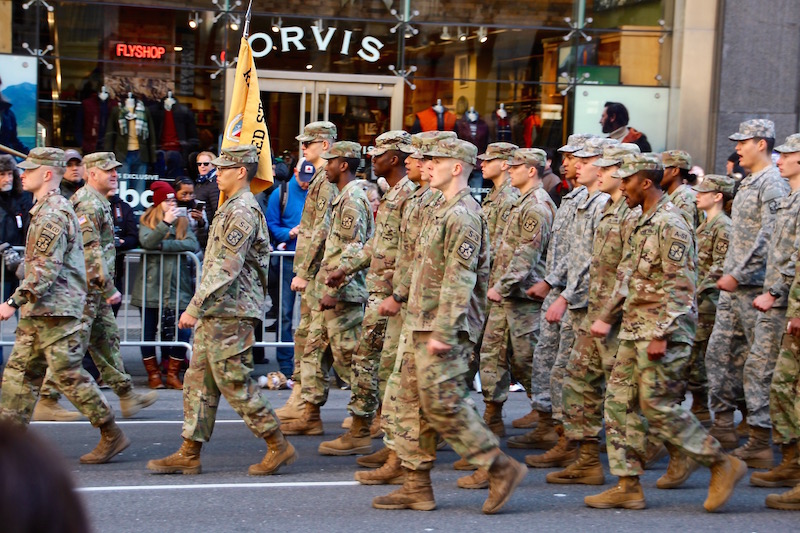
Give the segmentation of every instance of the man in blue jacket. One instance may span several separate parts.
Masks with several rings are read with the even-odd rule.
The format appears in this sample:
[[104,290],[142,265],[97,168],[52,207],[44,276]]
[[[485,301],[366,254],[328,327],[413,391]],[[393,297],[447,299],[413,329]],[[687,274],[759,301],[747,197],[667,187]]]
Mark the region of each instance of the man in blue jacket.
[[[312,164],[302,161],[289,181],[274,190],[269,198],[266,213],[268,228],[277,251],[294,251],[296,247],[298,230],[308,187],[315,170]],[[278,338],[279,342],[293,342],[292,329],[295,294],[290,287],[293,276],[293,257],[277,257],[281,274],[281,283],[280,330]],[[294,352],[292,347],[277,348],[276,353],[280,371],[287,376],[291,376],[294,369]]]

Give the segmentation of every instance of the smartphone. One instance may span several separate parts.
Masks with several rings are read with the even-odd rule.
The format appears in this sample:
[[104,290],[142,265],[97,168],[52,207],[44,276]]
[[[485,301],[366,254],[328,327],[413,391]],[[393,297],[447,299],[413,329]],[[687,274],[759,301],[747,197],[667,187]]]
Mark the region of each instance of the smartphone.
[[186,207],[179,207],[177,208],[178,216],[181,217],[186,217],[188,216],[187,209]]
[[206,203],[205,201],[195,201],[195,209],[201,211],[205,209]]

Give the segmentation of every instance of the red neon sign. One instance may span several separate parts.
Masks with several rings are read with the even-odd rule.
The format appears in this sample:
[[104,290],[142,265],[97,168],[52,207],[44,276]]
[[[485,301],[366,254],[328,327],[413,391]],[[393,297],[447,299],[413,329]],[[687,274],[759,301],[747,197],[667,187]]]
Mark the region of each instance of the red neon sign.
[[117,43],[114,48],[116,57],[123,58],[149,59],[154,60],[162,59],[167,50],[164,46],[158,45],[128,44],[130,43]]

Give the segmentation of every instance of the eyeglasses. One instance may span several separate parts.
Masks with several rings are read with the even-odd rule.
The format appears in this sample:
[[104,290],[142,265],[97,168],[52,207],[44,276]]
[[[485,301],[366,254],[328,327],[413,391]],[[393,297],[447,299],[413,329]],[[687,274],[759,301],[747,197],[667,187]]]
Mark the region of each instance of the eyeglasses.
[[312,144],[323,142],[324,141],[319,140],[315,140],[313,141],[303,141],[301,144],[302,146],[306,148]]
[[207,166],[211,165],[211,162],[197,162],[197,166]]

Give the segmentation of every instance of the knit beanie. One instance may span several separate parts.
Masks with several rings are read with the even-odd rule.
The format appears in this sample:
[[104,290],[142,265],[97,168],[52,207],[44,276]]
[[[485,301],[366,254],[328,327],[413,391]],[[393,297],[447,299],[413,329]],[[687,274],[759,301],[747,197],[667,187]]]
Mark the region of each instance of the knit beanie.
[[173,187],[168,183],[163,181],[157,181],[152,184],[150,188],[153,193],[153,205],[156,206],[160,205],[164,200],[166,200],[169,194],[175,195],[175,191]]

